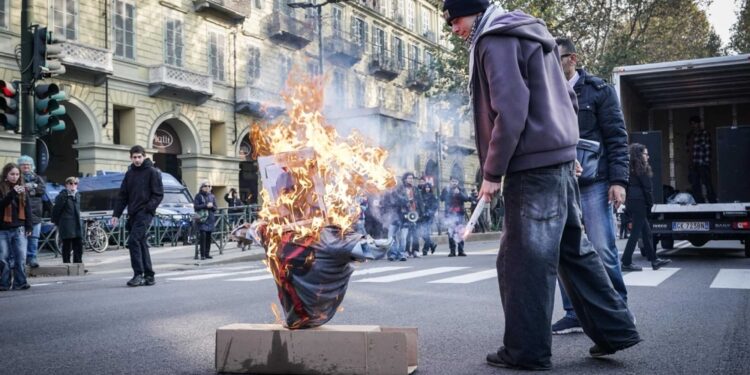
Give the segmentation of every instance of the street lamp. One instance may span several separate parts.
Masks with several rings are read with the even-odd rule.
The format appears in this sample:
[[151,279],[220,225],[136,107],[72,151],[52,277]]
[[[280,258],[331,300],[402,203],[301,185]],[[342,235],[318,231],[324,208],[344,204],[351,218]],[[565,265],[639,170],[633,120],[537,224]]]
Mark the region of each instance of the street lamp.
[[299,2],[287,3],[287,6],[291,8],[298,8],[302,9],[317,8],[317,27],[318,33],[319,55],[318,59],[319,67],[319,74],[323,74],[323,61],[322,28],[322,7],[328,4],[345,2],[350,0],[326,0],[320,3],[315,1],[311,2]]

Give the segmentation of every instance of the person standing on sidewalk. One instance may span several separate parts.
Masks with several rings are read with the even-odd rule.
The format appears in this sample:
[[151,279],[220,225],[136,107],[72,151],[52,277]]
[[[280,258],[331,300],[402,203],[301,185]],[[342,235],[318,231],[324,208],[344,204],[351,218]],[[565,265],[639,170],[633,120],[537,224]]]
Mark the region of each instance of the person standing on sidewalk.
[[146,153],[143,147],[135,144],[130,150],[130,159],[132,163],[129,167],[121,184],[118,202],[114,210],[110,223],[114,227],[118,226],[119,218],[125,209],[128,208],[128,216],[126,226],[129,236],[127,244],[129,250],[134,276],[126,285],[133,287],[156,284],[152,267],[147,239],[147,231],[159,205],[163,198],[163,187],[160,170],[156,168],[151,160],[146,157]]
[[551,322],[558,273],[566,287],[585,332],[595,343],[588,351],[592,357],[606,356],[634,345],[641,341],[626,305],[611,284],[598,253],[586,242],[580,218],[580,201],[575,164],[578,135],[576,94],[567,84],[560,66],[557,45],[542,21],[519,11],[507,12],[486,0],[446,0],[443,7],[445,19],[454,33],[469,43],[469,82],[478,154],[483,177],[478,196],[488,202],[501,190],[505,203],[504,227],[496,264],[501,300],[505,317],[504,346],[488,354],[485,361],[491,366],[517,369],[546,370],[551,368]]
[[212,235],[215,225],[216,198],[211,191],[212,186],[209,181],[203,181],[200,185],[199,192],[195,197],[193,206],[198,218],[198,225],[200,233],[199,239],[200,257],[201,260],[208,259],[213,259],[210,255],[210,248],[212,240]]
[[[7,163],[2,170],[2,180],[0,184],[0,213],[2,213],[2,221],[0,221],[0,291],[6,291],[13,287],[13,289],[27,289],[31,287],[27,282],[25,271],[25,263],[27,247],[27,237],[32,233],[31,212],[24,185],[21,180],[19,167],[13,163]],[[11,286],[11,276],[13,281]],[[10,262],[12,257],[14,261]]]
[[22,182],[26,188],[26,192],[31,211],[32,234],[28,238],[26,264],[33,268],[39,267],[37,259],[38,245],[41,229],[41,225],[43,213],[43,200],[46,190],[45,182],[40,175],[35,174],[35,168],[34,161],[30,156],[24,155],[18,159],[18,163],[21,173]]
[[[573,43],[568,38],[557,38],[556,42],[560,55],[560,63],[568,83],[576,93],[579,109],[577,119],[580,138],[599,142],[601,151],[595,178],[591,181],[584,181],[579,179],[580,201],[586,235],[601,259],[610,280],[622,299],[627,305],[627,291],[620,266],[618,250],[616,246],[616,237],[613,207],[618,208],[625,200],[629,174],[628,137],[618,99],[613,87],[600,78],[592,75],[580,68],[576,69],[578,57]],[[552,325],[553,334],[584,332],[564,286],[560,283],[563,306],[565,310],[565,316]]]
[[633,222],[631,235],[627,242],[622,259],[622,271],[642,271],[641,267],[633,264],[632,256],[639,239],[643,239],[643,245],[647,259],[651,262],[653,270],[657,270],[672,261],[668,259],[658,259],[652,240],[651,226],[647,218],[653,205],[653,199],[651,178],[653,174],[649,162],[648,149],[642,144],[634,143],[630,145],[631,167],[630,183],[628,187],[627,207]]
[[60,239],[63,241],[62,252],[63,263],[70,263],[71,249],[73,253],[73,263],[82,263],[83,244],[82,246],[83,230],[81,223],[80,202],[80,194],[77,190],[79,181],[77,177],[68,177],[65,181],[65,188],[57,195],[52,212],[52,222],[56,225]]

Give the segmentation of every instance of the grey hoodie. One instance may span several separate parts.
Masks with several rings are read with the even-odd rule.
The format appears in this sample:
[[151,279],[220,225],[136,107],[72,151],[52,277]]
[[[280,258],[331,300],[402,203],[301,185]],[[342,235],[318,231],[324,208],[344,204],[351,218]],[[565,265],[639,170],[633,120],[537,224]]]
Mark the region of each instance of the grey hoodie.
[[573,161],[576,157],[576,146],[578,138],[577,105],[575,94],[564,78],[555,41],[546,28],[544,22],[519,11],[505,13],[492,5],[485,13],[478,27],[479,33],[471,47],[470,87],[473,104],[477,146],[484,179],[498,183],[504,174]]

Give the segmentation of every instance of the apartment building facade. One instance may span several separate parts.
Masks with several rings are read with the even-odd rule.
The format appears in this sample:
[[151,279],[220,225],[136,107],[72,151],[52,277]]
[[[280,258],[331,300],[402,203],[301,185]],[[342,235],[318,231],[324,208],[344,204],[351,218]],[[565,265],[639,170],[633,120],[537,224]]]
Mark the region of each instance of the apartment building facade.
[[[317,10],[289,7],[285,0],[32,0],[32,24],[46,25],[51,31],[64,37],[66,74],[44,81],[57,83],[68,95],[65,131],[40,137],[49,151],[50,161],[45,174],[50,181],[61,182],[66,176],[95,174],[99,171],[124,171],[129,164],[128,149],[135,144],[144,145],[159,168],[179,178],[194,192],[202,179],[211,180],[218,195],[235,186],[255,201],[258,191],[257,164],[249,158],[251,148],[247,136],[250,124],[284,115],[280,93],[291,70],[319,73]],[[433,79],[428,68],[436,53],[443,24],[439,15],[440,1],[414,0],[368,1],[332,3],[321,8],[323,70],[328,76],[325,115],[344,132],[354,126],[390,151],[394,168],[436,175],[436,167],[441,169],[444,181],[453,173],[473,182],[477,164],[470,129],[464,125],[450,127],[453,132],[442,133],[449,144],[446,159],[437,158],[435,132],[443,123],[430,109],[424,94]],[[20,42],[21,0],[0,0],[0,77],[7,81],[21,79],[15,49]],[[20,134],[4,133],[0,135],[0,157],[10,162],[20,154]]]

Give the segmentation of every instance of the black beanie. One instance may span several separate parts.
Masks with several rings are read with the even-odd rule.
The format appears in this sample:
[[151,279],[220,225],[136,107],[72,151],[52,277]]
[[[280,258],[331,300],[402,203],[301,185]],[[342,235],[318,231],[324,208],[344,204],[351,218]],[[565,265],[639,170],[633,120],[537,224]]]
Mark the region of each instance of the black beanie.
[[443,7],[443,15],[447,23],[450,25],[454,19],[465,16],[483,12],[489,7],[489,0],[445,0]]

